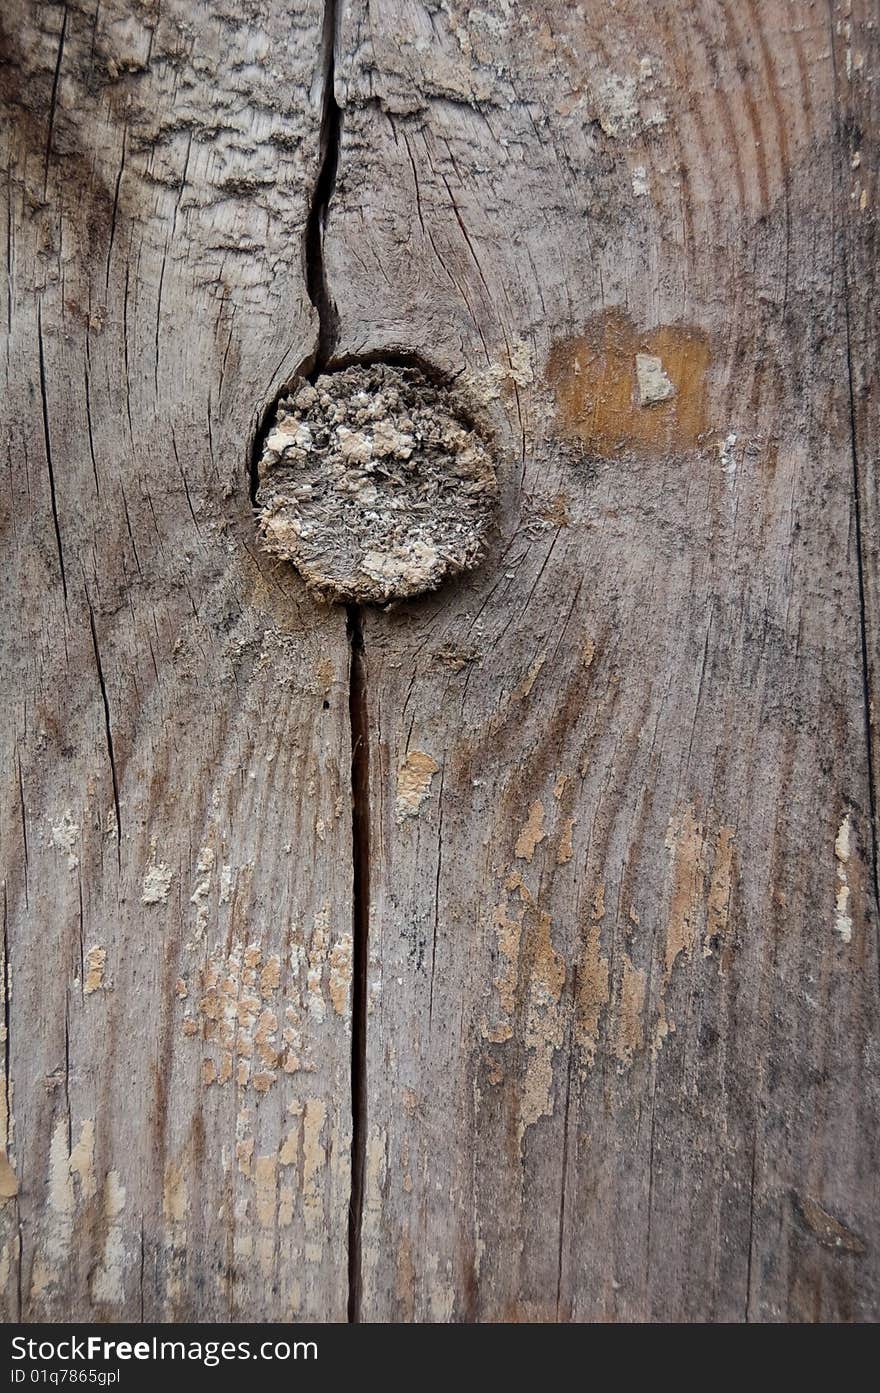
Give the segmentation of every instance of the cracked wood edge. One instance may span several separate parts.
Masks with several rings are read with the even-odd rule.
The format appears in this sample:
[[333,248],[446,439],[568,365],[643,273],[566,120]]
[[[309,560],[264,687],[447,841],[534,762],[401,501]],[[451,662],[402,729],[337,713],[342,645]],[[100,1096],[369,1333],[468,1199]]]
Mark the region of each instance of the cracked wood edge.
[[350,1129],[351,832],[347,646],[343,618],[307,600],[294,577],[256,554],[247,494],[247,448],[261,409],[312,348],[318,326],[304,296],[302,246],[318,159],[319,111],[313,90],[323,14],[318,4],[219,6],[175,0],[154,11],[115,0],[49,7],[17,2],[6,16],[3,58],[5,243],[3,576],[5,597],[3,723],[4,974],[7,1022],[0,1264],[3,1310],[8,1319],[346,1319]]
[[[496,419],[507,509],[496,549],[479,574],[431,599],[366,616],[364,632],[372,802],[362,1297],[364,1319],[871,1319],[878,1315],[877,909],[863,657],[873,663],[877,585],[869,276],[876,218],[876,52],[865,5],[665,5],[443,6],[388,1],[344,6],[335,73],[343,136],[325,243],[328,280],[339,314],[339,353],[409,348],[466,377]],[[416,754],[437,765],[414,817],[396,819],[396,783]],[[639,406],[631,386],[637,354],[658,358],[678,397]],[[865,163],[854,186],[854,139]],[[860,590],[856,507],[862,508]]]

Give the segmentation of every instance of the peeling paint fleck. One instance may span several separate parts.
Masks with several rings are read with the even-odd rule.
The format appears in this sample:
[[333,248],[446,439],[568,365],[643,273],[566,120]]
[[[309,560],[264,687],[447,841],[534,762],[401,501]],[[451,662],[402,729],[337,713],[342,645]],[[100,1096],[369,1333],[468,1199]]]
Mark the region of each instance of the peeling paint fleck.
[[327,1115],[326,1103],[321,1098],[310,1098],[306,1100],[303,1119],[303,1160],[302,1201],[306,1234],[305,1255],[307,1263],[317,1263],[321,1261],[324,1249],[324,1199],[321,1182],[326,1163],[326,1153],[322,1138]]
[[82,1200],[87,1201],[93,1198],[98,1190],[94,1170],[95,1124],[93,1118],[82,1121],[79,1139],[71,1151],[68,1163],[69,1174],[78,1180]]
[[5,1149],[0,1151],[0,1203],[15,1197],[18,1193],[18,1180]]
[[340,1016],[347,1017],[350,1009],[350,993],[352,978],[353,956],[353,942],[351,932],[340,936],[331,950],[330,961],[329,993],[334,1010]]
[[847,813],[840,825],[834,845],[834,853],[837,864],[837,885],[835,899],[835,916],[834,927],[843,944],[849,944],[852,939],[853,923],[850,908],[850,888],[847,869],[851,858],[851,838],[852,828],[850,815]]
[[89,995],[100,990],[104,987],[104,974],[106,965],[107,953],[106,947],[99,945],[95,945],[88,951],[85,961],[85,978],[83,990],[84,995]]
[[644,1049],[645,1041],[644,1009],[646,988],[646,973],[636,968],[625,953],[617,1017],[617,1028],[614,1043],[614,1052],[619,1062],[624,1065],[631,1065],[635,1054]]
[[72,872],[79,867],[79,857],[74,850],[78,843],[80,831],[80,826],[76,821],[71,810],[67,809],[61,815],[58,821],[51,825],[49,836],[49,843],[53,848],[66,856],[68,870]]
[[536,848],[545,838],[544,821],[545,810],[543,804],[540,800],[534,800],[530,806],[528,818],[519,833],[514,852],[516,858],[531,862]]
[[637,389],[639,394],[639,404],[643,407],[669,400],[675,393],[675,386],[665,371],[659,356],[640,353],[635,355]]
[[574,819],[570,818],[564,821],[556,853],[556,865],[566,865],[571,859],[573,854],[573,835]]
[[420,750],[410,750],[397,774],[396,814],[398,823],[402,823],[404,819],[416,816],[425,800],[429,796],[432,779],[439,770],[439,766],[432,756]]
[[151,859],[143,877],[141,901],[144,905],[166,904],[173,879],[173,870],[163,861],[156,861],[156,844],[154,838],[151,843]]
[[126,1200],[126,1191],[116,1170],[110,1170],[107,1175],[104,1187],[103,1205],[106,1229],[102,1258],[91,1279],[91,1294],[94,1301],[111,1305],[122,1305],[125,1299],[124,1282],[126,1262],[123,1227],[121,1222]]
[[520,1099],[520,1143],[527,1128],[543,1117],[552,1114],[553,1059],[555,1051],[561,1049],[565,1035],[564,1013],[561,1008],[561,998],[566,976],[564,961],[552,945],[550,915],[541,910],[537,919],[531,975],[525,1017],[524,1040],[527,1052],[527,1066]]

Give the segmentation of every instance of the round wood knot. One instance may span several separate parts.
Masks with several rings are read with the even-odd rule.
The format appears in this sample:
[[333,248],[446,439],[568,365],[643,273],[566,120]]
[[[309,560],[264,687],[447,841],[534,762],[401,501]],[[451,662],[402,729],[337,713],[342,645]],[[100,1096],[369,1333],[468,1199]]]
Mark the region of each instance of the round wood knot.
[[336,601],[385,603],[436,589],[446,578],[475,567],[482,558],[497,494],[496,475],[483,437],[466,417],[451,388],[434,383],[416,366],[357,364],[319,376],[313,384],[296,378],[279,404],[259,462],[256,499],[262,545],[266,551],[292,562],[307,584]]

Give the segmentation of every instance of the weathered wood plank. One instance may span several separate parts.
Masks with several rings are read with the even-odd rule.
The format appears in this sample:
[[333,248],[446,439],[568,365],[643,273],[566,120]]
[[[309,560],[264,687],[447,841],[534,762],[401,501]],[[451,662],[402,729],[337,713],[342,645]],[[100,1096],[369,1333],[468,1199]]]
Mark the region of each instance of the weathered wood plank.
[[[877,1317],[877,881],[871,764],[877,601],[873,264],[877,53],[868,4],[525,5],[319,4],[14,5],[1,70],[6,236],[3,771],[4,959],[8,1028],[0,1183],[0,1286],[7,1318],[344,1318],[350,1279],[358,1314],[371,1319],[854,1319]],[[316,345],[323,275],[338,312],[338,354],[409,350],[455,376],[494,431],[503,493],[497,540],[482,570],[428,599],[360,614],[365,653],[352,665],[343,614],[315,603],[292,572],[257,553],[248,494],[248,451],[261,411]],[[369,933],[366,1048],[351,1063],[352,924]],[[326,42],[334,32],[342,149],[320,149]],[[351,789],[352,725],[368,733],[370,789]],[[351,1274],[346,1242],[350,1193],[361,1225]],[[323,262],[315,212],[331,194]]]
[[[857,1319],[877,1314],[877,926],[865,720],[842,243],[861,248],[858,205],[843,204],[852,91],[833,78],[834,25],[861,21],[808,4],[726,5],[449,6],[345,6],[337,94],[343,113],[339,177],[328,226],[327,268],[341,323],[340,353],[409,348],[460,374],[495,415],[506,499],[496,550],[474,581],[365,619],[367,695],[372,739],[371,1008],[368,1026],[363,1315],[373,1319]],[[677,395],[642,405],[637,355],[658,359]],[[397,779],[419,751],[438,765],[420,793],[396,802]],[[650,360],[641,364],[646,395],[662,381]]]
[[312,95],[323,12],[318,5],[89,4],[12,6],[3,77],[9,295],[5,342],[3,873],[8,984],[7,1145],[19,1193],[5,1204],[2,1277],[9,1318],[345,1318],[349,1147],[351,883],[347,653],[343,619],[304,600],[299,583],[257,554],[248,496],[248,445],[258,413],[314,344],[315,322],[304,292],[301,242],[318,158],[319,101]]

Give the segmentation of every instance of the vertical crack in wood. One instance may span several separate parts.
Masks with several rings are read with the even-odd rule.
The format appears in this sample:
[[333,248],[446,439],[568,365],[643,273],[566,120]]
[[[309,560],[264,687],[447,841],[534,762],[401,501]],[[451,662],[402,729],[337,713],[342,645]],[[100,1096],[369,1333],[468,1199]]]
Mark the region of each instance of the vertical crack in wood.
[[322,36],[322,109],[319,140],[319,167],[305,229],[305,269],[307,294],[319,317],[319,332],[313,371],[313,376],[324,370],[332,357],[337,337],[338,322],[336,309],[330,294],[324,258],[324,237],[327,211],[335,187],[341,136],[342,115],[334,95],[335,51],[338,0],[326,0]]
[[40,386],[43,430],[49,485],[51,507],[59,566],[59,570],[65,608],[67,604],[67,589],[66,572],[58,508],[49,421],[48,396],[44,349],[44,339],[42,325],[42,304],[37,302],[37,318]]
[[91,636],[98,680],[102,701],[107,749],[112,785],[116,823],[116,841],[117,865],[121,874],[121,858],[122,826],[119,787],[114,750],[111,715],[105,677],[101,657],[93,609],[90,600],[86,600],[88,604]]
[[352,604],[347,611],[347,630],[350,648],[349,689],[349,709],[351,736],[351,768],[353,883],[352,923],[353,935],[351,1076],[352,1133],[351,1146],[351,1184],[348,1239],[348,1320],[359,1323],[361,1308],[361,1233],[363,1212],[367,1117],[366,1038],[370,887],[369,724],[362,608]]
[[[839,158],[835,163],[833,198],[836,226],[834,236],[836,241],[838,227],[842,252],[843,306],[853,494],[853,507],[855,535],[864,721],[867,752],[867,773],[871,844],[872,885],[875,908],[880,915],[880,866],[878,862],[877,802],[874,763],[872,712],[872,680],[869,654],[862,509],[862,473],[859,455],[858,426],[852,356],[849,262],[849,237],[846,219],[838,210],[847,208],[841,185],[841,164]],[[840,139],[841,132],[838,77],[833,12],[829,5],[830,44],[835,111],[834,123]],[[851,157],[853,152],[846,150],[845,132],[839,142],[843,152]]]
[[[346,628],[349,646],[349,709],[351,752],[352,856],[352,933],[353,943],[350,1083],[352,1119],[350,1168],[351,1172],[348,1231],[348,1320],[354,1324],[361,1319],[361,1249],[367,1117],[366,1055],[367,975],[369,928],[370,861],[369,770],[369,735],[363,617],[362,606],[348,605]],[[336,182],[343,116],[334,94],[335,54],[339,0],[326,0],[322,33],[322,108],[319,143],[319,167],[305,229],[305,271],[307,292],[319,318],[318,339],[310,376],[313,380],[330,366],[338,336],[338,317],[329,287],[324,255],[324,240],[327,212]]]

